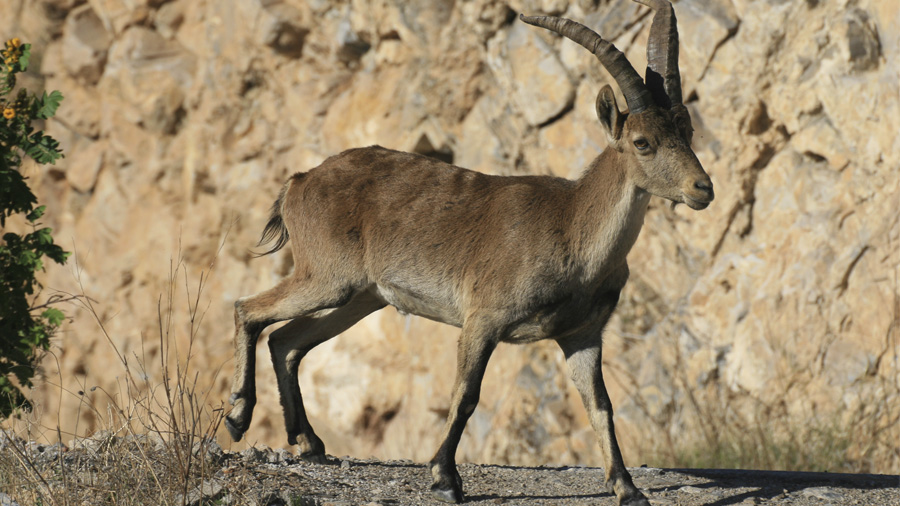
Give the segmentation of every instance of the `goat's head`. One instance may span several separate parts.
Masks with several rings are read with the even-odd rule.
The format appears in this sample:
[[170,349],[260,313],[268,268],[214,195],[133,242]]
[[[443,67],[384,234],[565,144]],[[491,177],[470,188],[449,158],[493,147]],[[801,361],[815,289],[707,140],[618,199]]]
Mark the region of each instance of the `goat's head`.
[[606,131],[612,148],[629,155],[630,169],[638,186],[653,194],[698,210],[706,208],[714,197],[712,183],[690,146],[693,129],[687,108],[683,105],[678,60],[678,38],[674,10],[668,0],[633,0],[651,8],[655,12],[648,44],[648,65],[645,83],[620,51],[589,28],[567,19],[543,16],[519,16],[524,22],[556,32],[580,44],[592,52],[615,79],[625,98],[629,109],[626,113],[619,110],[612,88],[607,85],[598,94],[596,105],[598,118]]

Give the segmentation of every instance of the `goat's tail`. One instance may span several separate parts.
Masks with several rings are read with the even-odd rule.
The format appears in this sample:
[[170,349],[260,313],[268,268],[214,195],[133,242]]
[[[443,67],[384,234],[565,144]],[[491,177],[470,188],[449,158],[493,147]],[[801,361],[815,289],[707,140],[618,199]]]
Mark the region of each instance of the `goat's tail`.
[[291,184],[293,177],[283,186],[276,201],[274,203],[271,209],[270,217],[263,231],[257,246],[261,246],[275,240],[274,244],[269,250],[254,255],[257,257],[268,255],[276,252],[283,248],[287,243],[289,239],[289,234],[284,222],[282,214],[283,203],[286,196],[287,191]]

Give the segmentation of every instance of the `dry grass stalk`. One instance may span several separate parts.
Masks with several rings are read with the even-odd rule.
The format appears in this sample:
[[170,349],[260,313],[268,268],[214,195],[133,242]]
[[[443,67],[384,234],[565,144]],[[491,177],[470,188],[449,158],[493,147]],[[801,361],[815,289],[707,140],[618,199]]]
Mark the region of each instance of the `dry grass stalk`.
[[[161,351],[157,361],[148,361],[142,344],[142,356],[123,354],[106,328],[92,300],[83,294],[75,300],[92,316],[118,358],[121,369],[118,392],[109,392],[101,388],[101,401],[93,401],[84,395],[84,389],[73,391],[66,388],[64,378],[56,377],[60,394],[79,396],[80,413],[89,413],[104,429],[91,435],[68,434],[73,438],[68,447],[62,445],[62,432],[39,425],[39,412],[23,413],[3,431],[0,447],[0,481],[3,491],[16,499],[20,504],[51,505],[89,504],[148,504],[185,505],[190,503],[191,492],[213,476],[221,466],[221,450],[213,439],[225,415],[223,406],[212,407],[208,394],[198,387],[199,374],[191,365],[193,343],[205,312],[201,307],[201,296],[210,275],[203,271],[193,293],[185,266],[180,262],[171,262],[167,293],[158,300],[158,343]],[[176,329],[175,320],[176,289],[182,276],[188,303],[186,329]],[[187,334],[187,349],[180,350],[177,343],[180,332]],[[150,384],[151,370],[161,374],[161,384]],[[41,445],[27,442],[40,439],[58,441],[57,445]],[[55,437],[46,437],[49,431],[56,431]],[[53,452],[54,462],[45,457]]]

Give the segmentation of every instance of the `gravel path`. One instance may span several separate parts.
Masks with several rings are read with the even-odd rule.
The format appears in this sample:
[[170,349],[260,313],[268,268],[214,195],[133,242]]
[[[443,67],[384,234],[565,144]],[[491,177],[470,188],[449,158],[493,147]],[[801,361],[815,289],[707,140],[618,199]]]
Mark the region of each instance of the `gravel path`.
[[[796,506],[825,505],[900,506],[900,476],[729,470],[676,470],[634,467],[631,471],[637,486],[647,494],[652,505],[727,505],[780,504]],[[427,492],[431,479],[424,465],[405,461],[382,461],[344,458],[329,466],[319,466],[300,462],[292,465],[268,465],[276,473],[286,472],[296,475],[304,484],[301,504],[310,506],[391,505],[443,504],[431,499]],[[462,464],[459,470],[465,484],[466,504],[477,505],[507,504],[532,506],[569,505],[616,505],[615,498],[603,489],[603,469],[583,467],[520,467],[489,465]]]
[[[72,442],[72,448],[61,444],[43,445],[16,438],[0,438],[0,505],[65,504],[175,504],[185,506],[414,506],[443,504],[429,497],[430,475],[425,464],[408,461],[386,461],[329,457],[329,465],[307,464],[285,449],[249,448],[239,452],[224,451],[214,440],[184,448],[156,437],[100,435]],[[762,471],[635,468],[630,470],[637,486],[643,490],[653,505],[717,506],[762,504],[799,506],[828,505],[900,506],[900,476]],[[586,467],[522,467],[491,465],[463,464],[458,467],[464,482],[467,505],[512,505],[535,506],[616,505],[616,498],[604,490],[602,469]],[[188,485],[177,479],[173,458],[192,453],[194,471]],[[47,494],[58,499],[48,502],[36,500]]]

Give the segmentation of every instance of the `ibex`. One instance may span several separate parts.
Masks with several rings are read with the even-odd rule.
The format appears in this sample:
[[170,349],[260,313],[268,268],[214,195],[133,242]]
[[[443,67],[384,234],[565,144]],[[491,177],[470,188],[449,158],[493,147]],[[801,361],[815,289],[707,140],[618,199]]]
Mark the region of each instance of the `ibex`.
[[307,172],[293,175],[281,189],[259,244],[275,241],[267,255],[291,242],[294,272],[273,288],[235,302],[235,373],[230,402],[234,407],[224,422],[234,440],[240,440],[250,424],[255,401],[254,352],[261,331],[273,322],[292,320],[268,337],[290,444],[298,444],[301,458],[325,464],[325,447],[307,420],[298,383],[298,364],[311,349],[342,332],[367,315],[390,304],[398,310],[460,327],[456,377],[442,443],[429,464],[433,480],[431,492],[438,500],[463,502],[462,480],[456,468],[455,453],[466,423],[478,403],[480,386],[491,353],[500,342],[525,343],[551,338],[559,344],[601,444],[607,485],[623,505],[650,505],[625,468],[614,432],[612,409],[601,372],[601,335],[630,273],[625,258],[637,239],[651,194],[701,210],[714,199],[712,184],[690,146],[692,130],[689,114],[683,103],[678,65],[678,38],[673,8],[667,0],[635,0],[655,11],[648,46],[648,67],[645,83],[620,51],[587,27],[563,18],[519,16],[522,21],[557,32],[589,49],[617,81],[629,110],[621,113],[610,85],[603,88],[596,99],[596,112],[610,143],[577,181],[545,176],[490,176],[421,156],[375,146],[345,151]]

